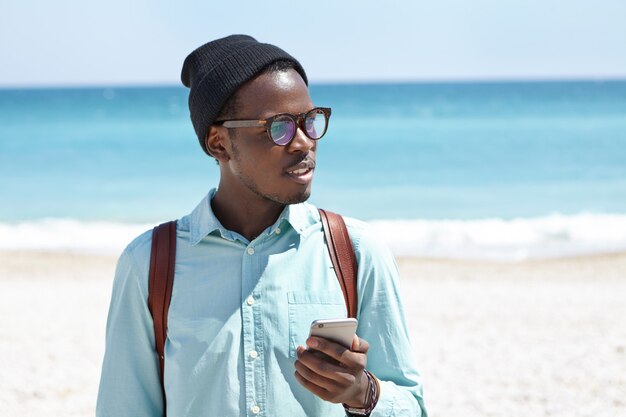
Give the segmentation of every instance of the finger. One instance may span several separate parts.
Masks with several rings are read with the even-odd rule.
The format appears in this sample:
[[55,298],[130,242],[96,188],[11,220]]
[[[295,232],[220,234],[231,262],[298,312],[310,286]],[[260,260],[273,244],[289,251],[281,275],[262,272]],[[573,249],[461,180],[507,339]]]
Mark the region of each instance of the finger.
[[336,365],[341,366],[339,362],[320,351],[313,349],[307,349],[303,347],[299,346],[297,349],[297,356],[299,359],[303,352],[308,352],[314,356],[323,360],[328,361]]
[[331,377],[336,376],[331,373],[330,377],[325,376],[318,373],[314,370],[305,365],[302,361],[296,361],[295,366],[297,373],[310,382],[330,392],[337,393],[345,389],[345,376],[341,377],[339,382]]
[[311,337],[305,341],[308,347],[317,351],[324,353],[330,357],[341,362],[341,358],[345,355],[351,352],[349,349],[344,346],[324,338],[318,337]]
[[328,390],[332,390],[338,387],[347,387],[351,385],[355,382],[355,377],[348,368],[336,365],[328,360],[335,361],[330,358],[320,358],[315,355],[316,351],[306,351],[299,355],[299,358],[295,365],[303,376]]
[[363,352],[353,352],[349,349],[339,344],[323,338],[317,337],[310,337],[306,342],[309,347],[322,352],[344,365],[351,368],[354,367],[358,368],[365,365],[366,357]]
[[331,397],[330,393],[326,390],[318,386],[305,378],[296,371],[294,375],[297,381],[308,390],[317,396],[324,400],[329,401]]
[[354,352],[367,353],[369,346],[368,342],[364,339],[359,338],[357,335],[354,335],[352,346],[351,350]]

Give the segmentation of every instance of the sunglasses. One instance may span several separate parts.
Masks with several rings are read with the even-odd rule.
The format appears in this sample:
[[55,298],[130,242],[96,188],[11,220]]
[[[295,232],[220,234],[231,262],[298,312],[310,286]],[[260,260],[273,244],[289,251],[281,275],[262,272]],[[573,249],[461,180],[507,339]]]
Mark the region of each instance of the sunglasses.
[[298,127],[302,130],[307,137],[313,140],[317,140],[323,137],[327,130],[329,120],[331,113],[331,108],[316,107],[304,113],[296,114],[285,113],[275,115],[266,119],[258,120],[225,120],[215,121],[213,125],[220,125],[227,128],[258,127],[263,126],[274,143],[281,146],[285,146],[291,142],[295,136]]

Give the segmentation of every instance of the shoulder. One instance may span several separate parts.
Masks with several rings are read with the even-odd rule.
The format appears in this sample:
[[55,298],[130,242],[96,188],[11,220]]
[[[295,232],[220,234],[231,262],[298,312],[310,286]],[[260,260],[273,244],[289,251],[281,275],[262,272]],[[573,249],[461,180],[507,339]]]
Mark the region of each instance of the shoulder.
[[[388,255],[389,251],[386,246],[383,240],[368,223],[348,216],[341,215],[346,225],[355,252],[357,256],[357,260],[363,257],[382,255]],[[308,203],[299,204],[303,213],[307,213],[304,217],[308,218],[312,225],[321,231],[322,227],[319,211],[319,209],[313,205]]]
[[385,242],[382,238],[372,227],[369,223],[349,217],[343,216],[344,220],[354,247],[355,252],[363,258],[380,257],[390,257],[391,253]]
[[[342,215],[348,231],[360,269],[373,267],[377,265],[387,267],[394,266],[395,262],[391,253],[385,241],[373,227],[367,222],[350,217]],[[318,209],[308,203],[306,206],[311,213],[316,216],[321,231],[321,224],[319,217]]]
[[[125,248],[122,252],[118,260],[115,277],[115,286],[122,288],[131,285],[135,286],[147,296],[151,254],[152,248],[152,236],[154,227],[145,231],[133,239]],[[177,220],[177,243],[180,243],[181,238],[188,238],[189,232],[189,220],[187,215]]]
[[[152,246],[152,236],[154,228],[145,231],[133,239],[125,248],[122,254],[122,257],[130,257],[137,265],[147,265],[149,262]],[[176,220],[176,231],[177,237],[188,236],[189,232],[189,215],[188,215]]]
[[390,295],[396,293],[396,289],[399,272],[393,255],[382,236],[368,223],[349,217],[343,217],[353,244],[358,265],[358,272],[357,285],[360,299],[370,305],[385,303]]
[[135,238],[127,245],[122,254],[122,256],[126,256],[131,258],[136,261],[139,261],[145,258],[150,256],[152,237],[152,229],[145,231]]
[[116,273],[116,281],[136,281],[143,290],[147,291],[147,285],[149,270],[152,236],[152,228],[142,233],[131,241],[125,248],[121,254],[118,261]]

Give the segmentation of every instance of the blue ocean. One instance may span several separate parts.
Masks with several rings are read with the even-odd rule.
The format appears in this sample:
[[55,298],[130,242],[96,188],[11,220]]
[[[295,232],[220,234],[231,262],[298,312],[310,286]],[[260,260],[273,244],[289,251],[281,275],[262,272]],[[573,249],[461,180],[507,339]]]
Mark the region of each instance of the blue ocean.
[[[404,84],[313,84],[310,91],[315,104],[333,108],[329,132],[319,143],[316,175],[311,201],[319,206],[373,223],[397,253],[430,256],[524,257],[561,255],[626,249],[626,81],[579,81],[569,82],[408,83]],[[131,231],[189,213],[208,190],[218,184],[218,167],[200,148],[189,118],[186,89],[182,87],[91,88],[0,90],[0,248],[105,248],[113,230]],[[101,233],[104,244],[86,242]]]

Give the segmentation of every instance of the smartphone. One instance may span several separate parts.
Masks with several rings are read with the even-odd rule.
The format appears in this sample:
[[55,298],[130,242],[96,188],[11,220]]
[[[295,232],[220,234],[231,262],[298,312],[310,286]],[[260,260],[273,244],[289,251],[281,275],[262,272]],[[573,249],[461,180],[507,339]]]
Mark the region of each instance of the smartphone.
[[358,323],[356,319],[352,318],[343,318],[339,319],[332,319],[316,320],[311,323],[311,325],[309,337],[314,336],[322,337],[340,344],[350,349],[351,347]]

